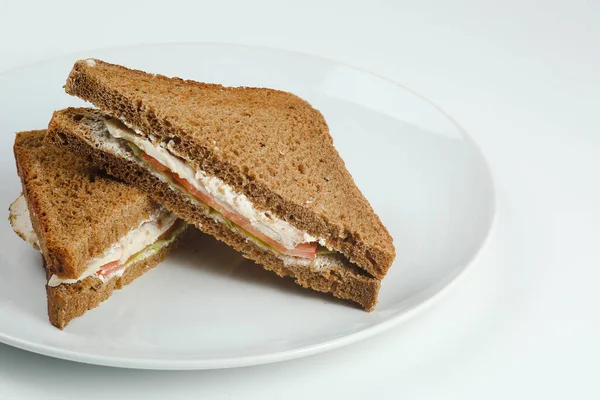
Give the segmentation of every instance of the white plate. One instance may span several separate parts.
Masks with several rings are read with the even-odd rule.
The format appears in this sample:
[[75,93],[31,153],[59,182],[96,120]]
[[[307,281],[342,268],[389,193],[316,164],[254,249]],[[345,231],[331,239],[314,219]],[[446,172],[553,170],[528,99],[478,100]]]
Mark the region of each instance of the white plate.
[[[480,250],[490,230],[494,215],[494,192],[489,170],[477,147],[454,122],[427,101],[395,83],[352,67],[317,57],[264,48],[209,44],[182,44],[120,48],[86,52],[15,69],[0,76],[1,141],[0,171],[3,181],[0,190],[0,204],[4,215],[0,230],[0,341],[17,347],[60,358],[112,366],[160,369],[198,369],[252,365],[299,357],[339,347],[378,333],[422,309],[461,273]],[[14,235],[7,221],[7,207],[21,191],[12,156],[12,144],[15,131],[45,128],[54,109],[84,103],[65,94],[62,87],[75,59],[94,57],[157,73],[229,85],[263,86],[291,91],[307,99],[326,116],[337,147],[358,184],[396,240],[397,259],[383,282],[377,311],[368,313],[331,297],[303,289],[260,268],[212,238],[200,235],[194,245],[184,248],[100,306],[73,322],[62,332],[48,324],[46,313],[45,281],[40,256]]]

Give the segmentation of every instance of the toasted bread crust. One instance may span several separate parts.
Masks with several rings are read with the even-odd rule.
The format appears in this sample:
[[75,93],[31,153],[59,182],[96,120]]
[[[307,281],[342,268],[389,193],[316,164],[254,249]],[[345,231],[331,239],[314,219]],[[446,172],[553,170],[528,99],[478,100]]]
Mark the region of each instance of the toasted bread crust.
[[64,150],[42,143],[46,131],[17,132],[13,148],[18,172],[28,206],[33,227],[38,237],[40,245],[48,270],[60,277],[74,279],[81,275],[89,260],[103,253],[108,247],[157,210],[159,205],[135,189],[107,176],[89,161],[78,157]]
[[123,119],[136,128],[165,142],[173,139],[173,149],[195,167],[220,178],[251,199],[257,208],[274,214],[313,236],[325,238],[328,244],[375,277],[382,278],[393,262],[395,254],[392,238],[354,182],[335,148],[326,123],[320,112],[298,97],[287,92],[258,88],[232,88],[149,74],[96,60],[90,61],[83,60],[76,63],[65,85],[67,93],[78,96]]
[[114,290],[118,290],[127,285],[164,260],[167,255],[179,242],[182,234],[172,242],[157,252],[157,253],[130,266],[121,277],[114,277],[104,284],[100,279],[92,276],[73,284],[62,284],[55,287],[46,286],[48,305],[48,314],[51,324],[62,330],[75,318],[98,306],[104,301],[110,297]]
[[[380,286],[380,280],[372,277],[354,265],[348,264],[344,267],[325,268],[318,270],[299,265],[287,265],[270,251],[265,249],[205,215],[201,207],[191,201],[188,195],[172,188],[136,163],[95,148],[93,144],[92,131],[86,127],[88,120],[95,120],[102,116],[97,110],[71,110],[56,112],[50,124],[46,140],[56,145],[64,146],[79,156],[90,159],[97,165],[115,176],[149,194],[158,202],[164,205],[179,217],[193,224],[203,231],[226,243],[243,254],[247,258],[261,264],[267,269],[273,271],[279,275],[292,277],[300,286],[322,292],[331,293],[336,297],[353,301],[361,305],[365,310],[370,311],[375,307]],[[79,115],[77,122],[72,118],[74,114]]]

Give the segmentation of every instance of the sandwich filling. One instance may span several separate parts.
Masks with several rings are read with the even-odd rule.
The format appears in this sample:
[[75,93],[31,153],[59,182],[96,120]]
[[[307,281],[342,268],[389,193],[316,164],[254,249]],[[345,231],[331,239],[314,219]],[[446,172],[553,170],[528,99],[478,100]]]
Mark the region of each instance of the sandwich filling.
[[[188,226],[185,222],[176,218],[173,214],[163,209],[159,213],[144,221],[137,227],[133,229],[110,247],[101,255],[91,260],[82,274],[75,279],[61,278],[56,275],[52,275],[48,282],[48,286],[55,287],[62,284],[72,284],[92,276],[106,282],[114,277],[121,277],[128,267],[139,261],[155,254],[164,247],[170,244]],[[32,226],[28,208],[24,197],[20,196],[11,206],[10,210],[13,229],[17,234],[37,249],[39,249],[39,240]]]
[[110,247],[101,255],[91,260],[82,274],[75,279],[61,278],[56,275],[52,275],[48,282],[48,286],[54,287],[63,284],[72,284],[92,276],[99,279],[105,283],[114,277],[121,277],[130,265],[157,253],[161,249],[171,243],[186,227],[185,222],[179,220],[171,213],[162,209],[158,214],[144,221],[137,227],[133,229]]
[[105,123],[109,133],[114,138],[125,140],[140,162],[144,163],[161,179],[187,193],[196,201],[206,206],[207,213],[219,222],[226,223],[230,228],[243,233],[258,244],[273,250],[281,255],[313,261],[318,253],[332,253],[323,247],[324,240],[320,240],[267,212],[257,210],[247,196],[236,192],[232,187],[217,177],[208,175],[203,171],[194,169],[180,157],[174,154],[171,143],[154,144],[151,140],[145,139],[141,132],[129,128],[120,121],[113,118]]
[[27,202],[23,194],[22,194],[9,206],[9,220],[14,231],[17,235],[30,244],[36,249],[40,249],[38,238],[33,228],[30,217]]

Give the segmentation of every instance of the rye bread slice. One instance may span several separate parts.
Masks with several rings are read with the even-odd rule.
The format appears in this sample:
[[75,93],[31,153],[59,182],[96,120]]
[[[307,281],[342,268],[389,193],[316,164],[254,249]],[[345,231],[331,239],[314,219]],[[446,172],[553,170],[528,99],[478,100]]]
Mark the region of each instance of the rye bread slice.
[[[36,238],[25,237],[22,232],[14,231],[42,252],[43,263],[48,280],[55,273],[66,271],[65,278],[77,278],[90,259],[103,253],[109,246],[158,210],[160,206],[133,188],[104,174],[88,160],[84,160],[61,148],[44,143],[45,130],[17,133],[14,146],[17,168],[22,184],[24,197]],[[99,279],[92,276],[73,284],[62,284],[55,287],[46,286],[49,321],[61,330],[73,319],[96,307],[116,290],[130,283],[149,269],[161,262],[176,245],[182,235],[177,238],[154,254],[129,266],[121,277],[116,276],[104,283]],[[18,200],[11,205],[9,220],[14,229],[17,216],[16,211],[23,212],[23,207],[14,207]]]
[[80,276],[90,260],[103,254],[106,249],[130,231],[159,210],[160,206],[139,191],[108,176],[92,163],[58,147],[44,144],[45,131],[18,132],[13,147],[18,174],[21,180],[23,191],[30,213],[32,225],[38,237],[41,252],[46,262],[46,269],[61,278],[74,279]]
[[195,168],[218,177],[252,200],[259,210],[268,211],[313,236],[325,239],[328,246],[340,251],[351,261],[378,278],[383,278],[395,258],[392,238],[356,185],[335,148],[326,123],[321,113],[304,100],[290,93],[271,89],[242,87],[233,88],[152,74],[90,59],[76,62],[64,87],[68,93],[89,101],[104,111],[122,119],[136,129],[164,142],[173,140],[173,149]]
[[332,256],[331,262],[321,266],[284,262],[271,251],[260,246],[243,235],[232,230],[224,224],[217,222],[205,214],[203,206],[193,201],[189,195],[173,187],[153,174],[128,151],[126,146],[120,146],[120,150],[109,144],[108,132],[103,122],[111,117],[98,110],[81,108],[77,109],[71,108],[55,112],[49,126],[46,141],[56,145],[63,146],[75,153],[78,157],[89,159],[107,172],[147,193],[181,218],[193,224],[203,231],[226,243],[241,253],[245,257],[263,265],[265,269],[273,271],[279,275],[292,277],[298,285],[321,292],[332,293],[335,297],[354,301],[370,312],[375,307],[380,286],[380,280],[369,275],[368,273],[338,256]]
[[99,279],[92,276],[73,284],[64,284],[54,287],[46,286],[48,305],[48,314],[51,324],[62,330],[67,326],[70,321],[84,314],[88,311],[99,306],[104,301],[110,297],[114,290],[121,289],[164,260],[171,250],[177,246],[181,239],[182,234],[172,242],[154,254],[131,265],[127,268],[121,277],[116,276],[104,283]]

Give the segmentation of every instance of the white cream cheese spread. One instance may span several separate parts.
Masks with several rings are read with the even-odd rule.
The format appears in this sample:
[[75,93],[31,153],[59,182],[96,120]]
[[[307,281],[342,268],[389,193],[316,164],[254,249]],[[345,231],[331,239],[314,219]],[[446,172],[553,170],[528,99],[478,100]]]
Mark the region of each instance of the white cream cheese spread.
[[101,267],[112,262],[117,261],[121,264],[125,264],[129,258],[157,241],[159,237],[171,228],[177,219],[172,213],[166,212],[162,212],[159,216],[155,216],[143,222],[137,227],[133,229],[109,248],[100,256],[95,258],[90,261],[85,271],[76,279],[61,279],[56,275],[52,275],[47,285],[53,287],[63,284],[72,284],[91,276],[98,278],[105,282],[116,276],[121,276],[125,272],[126,268],[121,268],[106,276],[97,273]]

